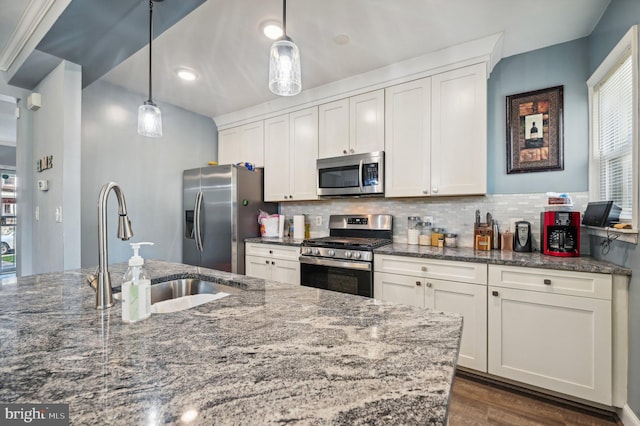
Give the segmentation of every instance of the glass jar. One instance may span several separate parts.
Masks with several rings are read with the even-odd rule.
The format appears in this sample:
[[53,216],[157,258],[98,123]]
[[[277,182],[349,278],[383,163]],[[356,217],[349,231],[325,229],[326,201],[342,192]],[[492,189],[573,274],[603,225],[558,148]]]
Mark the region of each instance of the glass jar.
[[430,225],[431,224],[428,224],[422,227],[420,238],[419,236],[419,244],[422,245],[427,246],[431,246],[432,244],[432,229]]
[[409,216],[407,224],[407,244],[417,245],[419,242],[420,231],[420,227],[418,226],[421,222],[421,218],[418,216]]
[[445,233],[445,229],[443,228],[432,228],[432,246],[438,246],[438,242],[439,238],[444,240]]
[[453,233],[448,233],[446,234],[445,235],[445,242],[444,242],[446,247],[456,247],[457,245],[457,235]]

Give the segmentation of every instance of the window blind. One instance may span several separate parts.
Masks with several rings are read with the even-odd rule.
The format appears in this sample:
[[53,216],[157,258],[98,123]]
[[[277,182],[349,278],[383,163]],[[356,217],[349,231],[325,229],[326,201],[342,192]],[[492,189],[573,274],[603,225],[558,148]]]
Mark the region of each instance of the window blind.
[[597,87],[597,99],[600,167],[599,182],[600,200],[612,200],[622,208],[621,219],[632,219],[633,185],[632,163],[633,147],[633,128],[632,63],[630,54],[613,73]]

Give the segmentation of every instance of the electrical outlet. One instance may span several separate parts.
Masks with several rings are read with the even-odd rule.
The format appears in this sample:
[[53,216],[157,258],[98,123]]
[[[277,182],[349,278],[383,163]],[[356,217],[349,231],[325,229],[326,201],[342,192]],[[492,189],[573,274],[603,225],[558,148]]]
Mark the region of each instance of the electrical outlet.
[[434,220],[433,216],[424,216],[423,218],[423,222],[425,222],[429,223],[433,225]]
[[316,226],[321,226],[322,224],[322,216],[316,216],[315,221]]
[[61,206],[57,206],[55,212],[55,218],[57,223],[62,223],[62,208]]

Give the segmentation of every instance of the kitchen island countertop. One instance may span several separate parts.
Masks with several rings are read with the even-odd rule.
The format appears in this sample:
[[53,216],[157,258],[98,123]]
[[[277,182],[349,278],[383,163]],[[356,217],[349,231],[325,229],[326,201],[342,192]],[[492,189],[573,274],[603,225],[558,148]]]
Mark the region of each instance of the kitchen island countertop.
[[[0,403],[69,403],[71,424],[148,424],[186,423],[186,415],[194,419],[188,424],[445,424],[449,398],[460,341],[463,317],[328,291],[289,285],[179,264],[147,260],[147,268],[155,282],[178,278],[200,278],[244,289],[229,296],[184,311],[155,315],[136,324],[123,324],[120,304],[102,312],[95,309],[95,292],[86,284],[85,275],[93,270],[77,270],[3,280],[0,289]],[[119,286],[126,264],[111,265],[114,286]]]

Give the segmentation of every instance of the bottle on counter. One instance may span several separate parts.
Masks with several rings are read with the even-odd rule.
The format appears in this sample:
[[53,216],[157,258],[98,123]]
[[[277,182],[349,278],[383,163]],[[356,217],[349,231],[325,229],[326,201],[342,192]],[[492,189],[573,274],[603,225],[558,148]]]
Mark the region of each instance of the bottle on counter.
[[145,261],[139,254],[139,250],[142,245],[154,245],[150,242],[142,242],[138,243],[130,243],[134,253],[129,260],[128,267],[123,277],[122,290],[122,318],[123,322],[130,323],[139,321],[148,318],[151,314],[151,281],[147,272],[143,266]]

